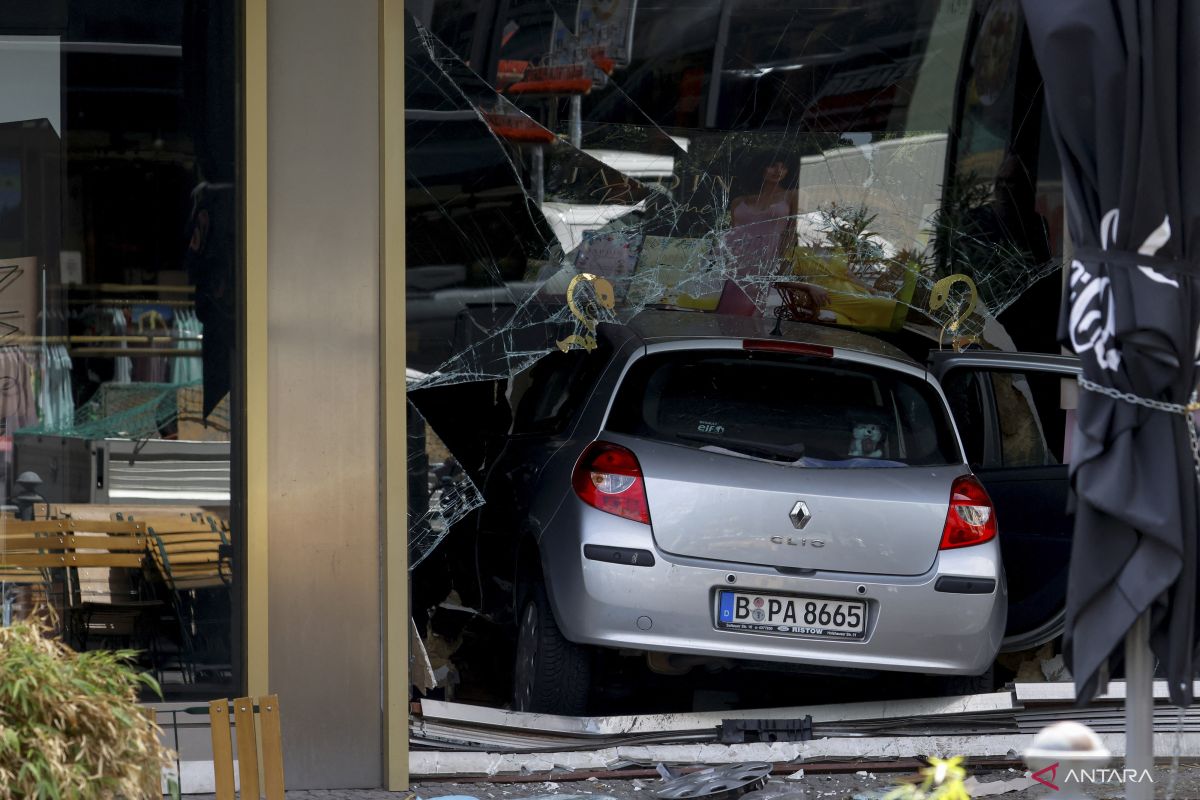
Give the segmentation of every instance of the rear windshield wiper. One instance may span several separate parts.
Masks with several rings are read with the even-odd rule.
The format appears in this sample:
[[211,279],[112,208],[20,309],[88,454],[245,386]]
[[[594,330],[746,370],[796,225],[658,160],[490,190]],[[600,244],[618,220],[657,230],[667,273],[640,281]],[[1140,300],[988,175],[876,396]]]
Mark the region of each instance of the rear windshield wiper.
[[792,453],[784,453],[777,450],[765,448],[741,441],[718,437],[710,437],[676,433],[675,437],[680,439],[708,444],[756,458],[762,458],[783,463],[791,463],[803,457],[803,447],[797,447],[798,452]]

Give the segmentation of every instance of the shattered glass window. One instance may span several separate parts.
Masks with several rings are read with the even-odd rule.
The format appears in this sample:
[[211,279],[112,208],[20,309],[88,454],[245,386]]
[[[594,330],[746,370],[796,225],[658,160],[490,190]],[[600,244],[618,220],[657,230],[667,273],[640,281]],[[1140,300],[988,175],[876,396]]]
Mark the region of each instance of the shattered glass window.
[[892,338],[907,349],[1053,347],[1053,336],[1007,330],[1003,315],[1033,286],[1048,308],[1057,303],[1056,259],[1061,250],[1061,184],[1041,112],[1040,77],[1022,52],[1026,45],[1017,0],[690,0],[683,2],[616,0],[516,0],[508,3],[430,0],[408,4],[406,57],[408,354],[413,402],[463,469],[452,478],[457,491],[430,499],[413,530],[416,561],[476,504],[489,448],[511,431],[511,381],[550,353],[593,350],[599,322],[625,322],[648,308],[753,316],[852,328]]

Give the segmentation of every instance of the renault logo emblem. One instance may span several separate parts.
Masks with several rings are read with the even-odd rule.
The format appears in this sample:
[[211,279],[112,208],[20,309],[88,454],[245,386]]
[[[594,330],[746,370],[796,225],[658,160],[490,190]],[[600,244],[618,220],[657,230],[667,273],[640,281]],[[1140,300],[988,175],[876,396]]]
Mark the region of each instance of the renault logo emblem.
[[797,501],[790,512],[789,517],[793,525],[797,529],[803,529],[811,519],[811,515],[807,506],[804,501]]

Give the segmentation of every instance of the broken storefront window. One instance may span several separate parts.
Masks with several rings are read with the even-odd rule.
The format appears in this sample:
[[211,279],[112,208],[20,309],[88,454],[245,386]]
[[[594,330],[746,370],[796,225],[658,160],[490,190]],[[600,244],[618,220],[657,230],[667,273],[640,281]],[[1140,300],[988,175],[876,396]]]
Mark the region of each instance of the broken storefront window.
[[[1028,333],[1004,326],[1005,312],[1044,277],[1056,272],[1061,245],[1061,191],[1058,167],[1041,118],[1040,80],[1019,56],[1024,41],[1016,2],[881,0],[853,5],[755,0],[677,4],[539,1],[503,5],[435,2],[414,10],[407,23],[408,355],[420,429],[441,437],[458,467],[429,481],[428,508],[410,509],[413,564],[418,563],[459,519],[481,503],[473,470],[486,460],[480,431],[507,429],[512,415],[466,419],[447,398],[452,387],[506,408],[506,382],[555,350],[590,350],[598,322],[625,322],[648,306],[806,321],[884,334],[928,347],[1012,349]],[[1050,319],[1058,297],[1054,290],[1029,293]]]

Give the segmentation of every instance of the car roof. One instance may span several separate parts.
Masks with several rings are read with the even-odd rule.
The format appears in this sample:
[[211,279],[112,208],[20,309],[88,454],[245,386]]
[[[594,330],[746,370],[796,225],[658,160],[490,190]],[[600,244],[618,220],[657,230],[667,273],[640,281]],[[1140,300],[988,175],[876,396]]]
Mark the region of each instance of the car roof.
[[776,320],[762,317],[735,316],[712,313],[648,309],[639,313],[629,321],[628,326],[632,332],[647,343],[704,339],[766,339],[824,346],[895,360],[913,366],[922,366],[899,348],[872,336],[838,327],[783,321],[775,333]]

